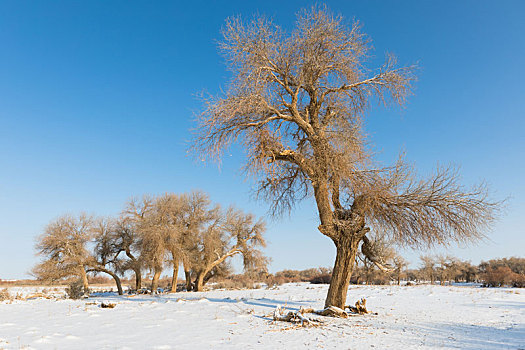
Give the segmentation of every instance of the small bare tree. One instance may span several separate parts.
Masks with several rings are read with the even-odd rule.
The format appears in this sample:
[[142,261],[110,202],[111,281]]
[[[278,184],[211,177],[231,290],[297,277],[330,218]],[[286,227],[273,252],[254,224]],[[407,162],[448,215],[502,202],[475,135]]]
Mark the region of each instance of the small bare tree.
[[408,262],[401,256],[397,254],[392,259],[394,267],[394,272],[397,280],[397,284],[400,285],[401,279],[404,272],[404,271],[408,265]]
[[372,226],[398,243],[415,247],[443,244],[452,241],[468,242],[478,239],[493,220],[498,204],[488,200],[485,188],[481,186],[468,190],[459,185],[457,173],[450,169],[439,169],[428,180],[417,180],[413,170],[400,159],[393,167],[382,167],[372,160],[373,153],[367,145],[362,127],[362,119],[371,103],[378,101],[386,105],[403,105],[412,91],[413,67],[397,68],[395,57],[389,56],[383,66],[374,71],[366,68],[365,62],[370,50],[370,41],[361,31],[359,23],[347,26],[341,17],[335,16],[323,7],[299,13],[294,32],[288,35],[269,20],[259,17],[247,24],[238,18],[227,19],[220,48],[228,63],[233,75],[224,95],[207,99],[205,109],[200,118],[193,151],[200,157],[219,159],[223,151],[236,141],[240,142],[247,153],[245,172],[259,180],[257,191],[259,197],[270,201],[274,214],[293,208],[297,201],[313,195],[320,220],[318,230],[333,241],[336,247],[336,257],[331,281],[325,305],[344,308],[348,286],[356,255],[361,243],[366,244],[366,236]]
[[66,215],[60,217],[48,224],[43,234],[38,237],[36,246],[37,254],[43,257],[43,261],[33,269],[33,274],[38,278],[44,280],[58,280],[73,276],[78,276],[82,282],[85,294],[87,294],[89,286],[87,275],[88,266],[91,255],[88,248],[88,244],[92,236],[92,225],[93,221],[91,217],[85,214],[82,214],[77,217]]
[[423,273],[426,280],[430,280],[431,284],[434,284],[435,279],[436,275],[436,258],[432,256],[428,255],[424,256],[421,256],[420,259],[422,264],[421,269]]

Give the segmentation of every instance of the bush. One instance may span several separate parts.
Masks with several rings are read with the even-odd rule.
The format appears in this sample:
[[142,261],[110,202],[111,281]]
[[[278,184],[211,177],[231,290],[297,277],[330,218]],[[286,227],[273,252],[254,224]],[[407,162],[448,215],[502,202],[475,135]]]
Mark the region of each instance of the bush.
[[9,292],[7,288],[0,290],[0,301],[7,301],[12,300],[12,297]]
[[331,280],[331,274],[320,274],[310,279],[310,283],[315,284],[329,284]]
[[66,289],[66,293],[68,298],[71,299],[79,299],[88,294],[88,291],[85,291],[84,288],[82,281],[78,280],[74,281],[74,282],[70,283]]

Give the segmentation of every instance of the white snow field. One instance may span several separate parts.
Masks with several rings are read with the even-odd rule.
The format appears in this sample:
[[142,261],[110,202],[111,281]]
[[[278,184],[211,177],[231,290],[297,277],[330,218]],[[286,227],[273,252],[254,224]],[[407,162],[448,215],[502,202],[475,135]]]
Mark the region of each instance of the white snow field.
[[[441,348],[468,349],[525,349],[525,289],[491,289],[468,286],[351,286],[348,295],[349,304],[365,296],[368,309],[379,315],[352,316],[348,320],[317,316],[326,322],[322,327],[285,330],[291,323],[273,322],[269,315],[278,305],[296,311],[300,306],[322,308],[327,286],[301,283],[283,285],[274,289],[263,289],[232,291],[220,290],[196,293],[180,293],[151,296],[138,295],[133,297],[102,294],[84,300],[48,299],[17,300],[0,302],[0,349],[284,349],[432,349]],[[99,307],[101,302],[117,303],[114,309],[107,309]]]

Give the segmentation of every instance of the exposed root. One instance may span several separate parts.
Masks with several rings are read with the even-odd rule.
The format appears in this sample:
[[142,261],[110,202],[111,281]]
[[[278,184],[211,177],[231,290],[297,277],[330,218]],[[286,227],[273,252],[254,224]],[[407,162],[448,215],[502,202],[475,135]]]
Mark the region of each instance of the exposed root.
[[[304,327],[319,326],[324,322],[318,319],[306,316],[304,314],[314,314],[328,317],[347,318],[353,316],[372,313],[366,309],[366,299],[362,298],[355,303],[355,306],[345,306],[345,310],[334,306],[331,306],[321,310],[316,310],[312,308],[302,308],[298,311],[290,311],[286,312],[284,307],[278,306],[274,311],[272,315],[274,321],[282,321],[296,324],[296,326],[286,328],[284,330]],[[347,308],[350,311],[346,311]]]
[[284,308],[278,306],[273,313],[273,321],[280,321],[289,322],[297,324],[301,327],[310,326],[317,326],[322,323],[318,320],[304,316],[304,309],[297,311],[290,311],[286,313]]

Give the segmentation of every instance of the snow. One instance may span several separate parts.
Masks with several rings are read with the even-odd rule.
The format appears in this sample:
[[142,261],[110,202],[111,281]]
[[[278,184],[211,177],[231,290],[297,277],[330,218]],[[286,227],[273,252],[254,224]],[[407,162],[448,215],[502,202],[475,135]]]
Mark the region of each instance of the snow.
[[[176,349],[183,348],[206,349],[283,349],[306,348],[335,349],[424,349],[445,348],[478,349],[525,349],[525,291],[511,288],[491,289],[468,286],[350,286],[347,300],[352,303],[363,297],[367,298],[367,308],[379,315],[354,316],[348,319],[321,318],[325,323],[321,327],[284,330],[292,324],[272,321],[270,315],[278,305],[292,311],[304,307],[322,308],[327,286],[301,283],[283,285],[275,289],[263,289],[232,291],[219,290],[196,293],[179,293],[159,295],[118,296],[111,293],[100,293],[86,300],[46,299],[41,298],[0,302],[0,349]],[[11,294],[31,295],[35,289],[13,288]],[[113,309],[99,308],[101,302],[117,304]]]

